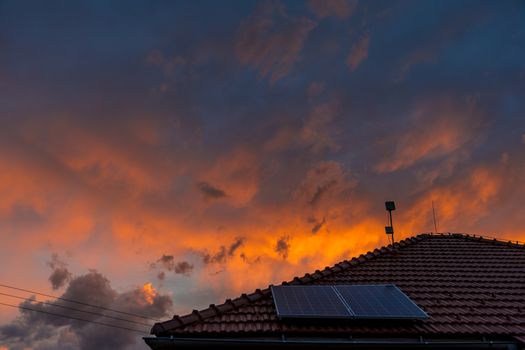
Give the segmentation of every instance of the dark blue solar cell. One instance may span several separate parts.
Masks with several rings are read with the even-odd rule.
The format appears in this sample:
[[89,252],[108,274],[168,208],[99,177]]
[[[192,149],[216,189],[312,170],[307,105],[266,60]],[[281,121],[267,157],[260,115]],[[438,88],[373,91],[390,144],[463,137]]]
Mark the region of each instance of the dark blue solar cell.
[[353,312],[355,318],[366,319],[421,319],[428,318],[428,315],[422,310],[407,296],[398,288],[394,285],[336,285],[334,287],[340,295],[346,304]]
[[271,289],[278,316],[284,318],[349,318],[353,315],[345,306],[343,302],[331,286],[315,286],[272,286]]

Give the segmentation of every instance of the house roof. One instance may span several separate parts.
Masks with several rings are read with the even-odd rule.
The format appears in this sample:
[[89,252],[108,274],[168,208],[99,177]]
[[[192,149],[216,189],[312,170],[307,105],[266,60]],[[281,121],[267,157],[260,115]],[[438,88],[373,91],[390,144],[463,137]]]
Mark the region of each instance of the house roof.
[[335,337],[339,335],[365,336],[369,337],[408,336],[472,337],[476,336],[511,337],[518,340],[525,339],[525,245],[463,234],[423,234],[400,241],[393,246],[384,247],[304,276],[282,284],[395,284],[431,316],[426,320],[400,322],[376,321],[371,322],[340,320],[278,320],[270,288],[256,291],[208,308],[183,316],[176,316],[171,320],[155,324],[150,333],[158,336],[195,337],[239,337],[298,336],[306,334],[310,336]]

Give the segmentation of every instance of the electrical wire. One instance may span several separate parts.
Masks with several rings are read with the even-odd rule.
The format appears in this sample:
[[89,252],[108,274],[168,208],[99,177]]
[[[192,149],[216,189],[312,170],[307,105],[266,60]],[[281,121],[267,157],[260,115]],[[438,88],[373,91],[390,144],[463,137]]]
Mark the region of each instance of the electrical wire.
[[147,326],[151,326],[151,324],[143,323],[108,315],[106,315],[94,312],[70,307],[62,305],[55,304],[48,302],[44,301],[40,301],[29,298],[19,296],[0,292],[0,296],[1,295],[14,298],[32,302],[36,302],[51,306],[74,311],[81,312],[102,317],[110,318],[116,320],[123,321],[140,325]]
[[86,306],[97,308],[104,310],[113,312],[130,316],[138,317],[155,321],[161,321],[158,319],[152,318],[147,316],[126,312],[105,307],[91,304],[70,299],[68,299],[56,296],[38,292],[21,288],[16,287],[9,285],[4,284],[0,284],[0,287],[2,287],[16,290],[34,294],[52,298],[68,302]]
[[18,305],[14,305],[0,302],[0,305],[26,310],[42,313],[59,317],[80,321],[86,322],[109,327],[116,328],[132,332],[143,334],[147,334],[147,332],[136,329],[109,324],[101,322],[83,319],[50,312],[45,311],[31,308]]

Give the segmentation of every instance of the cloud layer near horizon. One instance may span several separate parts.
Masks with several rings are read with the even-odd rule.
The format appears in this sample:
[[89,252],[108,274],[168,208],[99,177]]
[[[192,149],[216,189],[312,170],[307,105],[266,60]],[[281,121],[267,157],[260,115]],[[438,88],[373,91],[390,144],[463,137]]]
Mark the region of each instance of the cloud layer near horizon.
[[[157,5],[138,2],[111,6],[105,3],[67,4],[53,9],[35,2],[30,10],[16,2],[5,3],[0,14],[0,29],[6,40],[0,41],[0,222],[2,263],[13,267],[0,272],[0,281],[43,291],[62,290],[91,268],[101,272],[120,294],[150,282],[161,292],[172,292],[174,312],[186,312],[271,283],[276,283],[386,244],[384,200],[396,200],[395,225],[398,239],[432,229],[432,200],[437,211],[438,231],[465,232],[525,240],[524,224],[525,166],[525,35],[520,2],[501,3],[444,1],[429,3],[332,1],[288,2],[247,2],[237,3],[235,10],[210,2],[194,7],[191,2]],[[7,323],[17,315],[11,310],[0,309],[0,318]],[[55,25],[61,22],[71,30],[65,31]]]
[[[0,326],[0,342],[10,349],[27,349],[28,347],[36,349],[117,349],[142,348],[143,344],[138,343],[140,334],[147,335],[153,321],[162,317],[167,317],[172,305],[172,301],[170,295],[161,295],[149,284],[120,293],[114,290],[106,277],[93,270],[86,274],[72,278],[65,291],[61,296],[62,300],[44,301],[41,296],[32,295],[19,304],[21,315],[9,324]],[[71,299],[80,303],[72,303]],[[63,314],[67,317],[57,317]]]

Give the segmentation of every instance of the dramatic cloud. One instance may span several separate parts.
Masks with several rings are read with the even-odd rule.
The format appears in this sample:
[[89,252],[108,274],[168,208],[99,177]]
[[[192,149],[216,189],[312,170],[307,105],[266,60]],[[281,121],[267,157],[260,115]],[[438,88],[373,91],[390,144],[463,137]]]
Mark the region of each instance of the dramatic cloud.
[[341,19],[347,18],[352,15],[357,7],[358,0],[310,0],[309,3],[311,10],[320,18],[324,18],[330,16],[335,16]]
[[233,257],[238,249],[244,244],[245,238],[243,237],[238,237],[228,246],[221,246],[217,252],[212,254],[208,252],[202,253],[202,259],[205,264],[211,264],[216,263],[221,264],[225,263],[228,257]]
[[275,246],[275,251],[285,259],[287,258],[290,247],[290,238],[289,236],[285,236],[280,238],[279,238]]
[[353,44],[347,57],[346,61],[351,71],[356,70],[361,63],[368,57],[369,41],[369,36],[370,35],[366,34],[361,37]]
[[276,1],[270,1],[259,5],[251,16],[241,23],[235,48],[236,54],[241,63],[246,64],[258,69],[262,77],[270,77],[271,82],[275,82],[287,75],[299,60],[301,51],[310,31],[316,27],[316,23],[305,17],[295,17],[287,14],[285,5]]
[[[472,130],[480,120],[475,119],[476,99],[468,99],[455,106],[450,100],[440,101],[428,101],[420,104],[405,125],[404,130],[394,135],[386,136],[381,142],[387,149],[385,153],[386,157],[377,164],[376,169],[380,172],[390,172],[406,168],[420,162],[446,157],[452,154],[461,154],[459,151],[472,144]],[[413,128],[416,125],[421,125],[417,129]]]
[[342,168],[341,164],[331,161],[326,162],[322,162],[309,170],[305,178],[301,184],[299,190],[296,194],[299,198],[302,198],[305,203],[313,207],[320,205],[325,200],[329,201],[334,198],[345,194],[355,186],[355,183],[352,179],[349,173]]
[[[329,96],[326,98],[321,98],[321,101],[313,104],[305,117],[302,121],[301,125],[293,127],[287,126],[280,129],[271,139],[266,141],[265,146],[267,150],[272,152],[296,149],[300,149],[305,151],[309,151],[315,156],[328,152],[333,152],[337,151],[342,147],[339,143],[340,131],[336,126],[341,116],[341,104],[338,97],[333,96]],[[324,84],[309,86],[307,93],[312,100],[315,94],[320,94],[324,88]]]
[[174,266],[174,271],[176,274],[180,274],[189,275],[193,269],[193,265],[185,261],[184,261],[176,263],[178,264]]
[[224,191],[214,187],[206,182],[199,182],[197,185],[202,194],[205,199],[217,199],[222,198],[227,196],[227,195]]
[[[434,186],[433,190],[428,193],[422,193],[415,197],[413,202],[402,215],[404,221],[409,228],[424,225],[431,226],[432,212],[431,201],[434,201],[438,225],[438,230],[443,230],[444,226],[453,231],[461,231],[457,228],[468,226],[472,227],[478,225],[489,217],[498,215],[506,209],[500,207],[501,195],[511,189],[507,189],[509,178],[504,175],[509,169],[509,165],[503,162],[498,164],[481,166],[465,171],[462,177],[458,177],[444,184]],[[517,193],[524,193],[523,188],[516,188]],[[499,227],[506,227],[505,222]],[[514,176],[509,173],[510,179]]]
[[[153,269],[157,268],[157,267],[165,269],[176,274],[180,274],[188,276],[190,275],[194,267],[192,264],[186,261],[180,261],[176,262],[173,255],[162,255],[162,257],[158,259],[155,263],[152,263],[150,267]],[[161,271],[158,276],[159,280],[164,280],[165,277],[165,273]]]
[[[72,304],[58,300],[45,303],[38,300],[33,296],[20,304],[21,315],[11,323],[0,327],[0,341],[12,349],[26,348],[53,349],[128,349],[141,340],[137,333],[143,332],[147,334],[148,326],[145,319],[111,312],[108,308],[134,314],[155,318],[165,317],[170,310],[172,303],[170,296],[158,294],[149,284],[126,292],[120,293],[112,289],[109,280],[95,270],[72,279],[62,298],[81,302],[85,304]],[[101,325],[96,322],[137,330],[137,332],[119,328],[114,328]],[[76,310],[65,310],[55,305],[71,307]],[[91,307],[86,304],[97,305],[107,309],[102,309]],[[58,317],[52,314],[66,315],[66,317]],[[90,321],[95,323],[80,321],[78,319]],[[30,309],[39,310],[40,312],[31,311]]]
[[320,229],[324,226],[326,222],[326,218],[322,217],[324,218],[320,221],[318,221],[314,218],[310,218],[309,221],[309,222],[314,224],[314,225],[311,230],[312,234],[314,234],[318,233]]
[[67,266],[64,262],[59,259],[58,254],[54,253],[51,258],[51,259],[48,263],[49,266],[53,271],[49,278],[53,289],[56,290],[64,286],[71,278],[71,274],[67,268]]
[[[352,1],[273,2],[238,2],[238,6],[173,1],[152,7],[136,1],[88,7],[73,2],[35,8],[19,1],[3,2],[0,25],[8,50],[0,50],[0,260],[0,281],[46,294],[67,293],[112,307],[125,307],[159,317],[161,310],[147,312],[149,296],[170,296],[174,306],[167,318],[320,268],[386,244],[384,200],[396,200],[396,240],[432,229],[432,200],[441,232],[460,231],[524,241],[525,193],[525,92],[523,88],[525,53],[522,11],[515,2],[481,2],[475,7],[460,1],[417,2],[375,1],[357,4]],[[3,337],[0,346],[17,349],[95,348],[105,339],[109,348],[120,336],[113,329],[42,317],[3,306],[0,310]],[[118,348],[138,348],[124,334]],[[105,274],[93,273],[78,277],[90,268]],[[68,31],[56,26],[66,19]],[[75,286],[97,296],[93,300]],[[154,290],[145,281],[157,282]]]
[[157,279],[160,281],[164,281],[166,276],[165,272],[163,271],[159,272],[157,275]]
[[242,147],[227,152],[216,159],[211,166],[204,171],[210,182],[227,195],[223,200],[233,205],[238,207],[247,206],[257,193],[259,189],[259,183],[260,159],[257,158],[257,154]]
[[311,148],[313,152],[317,153],[326,149],[334,151],[340,149],[332,135],[336,133],[330,129],[331,125],[330,124],[339,112],[339,102],[335,98],[327,102],[318,105],[313,108],[299,134],[301,142]]

